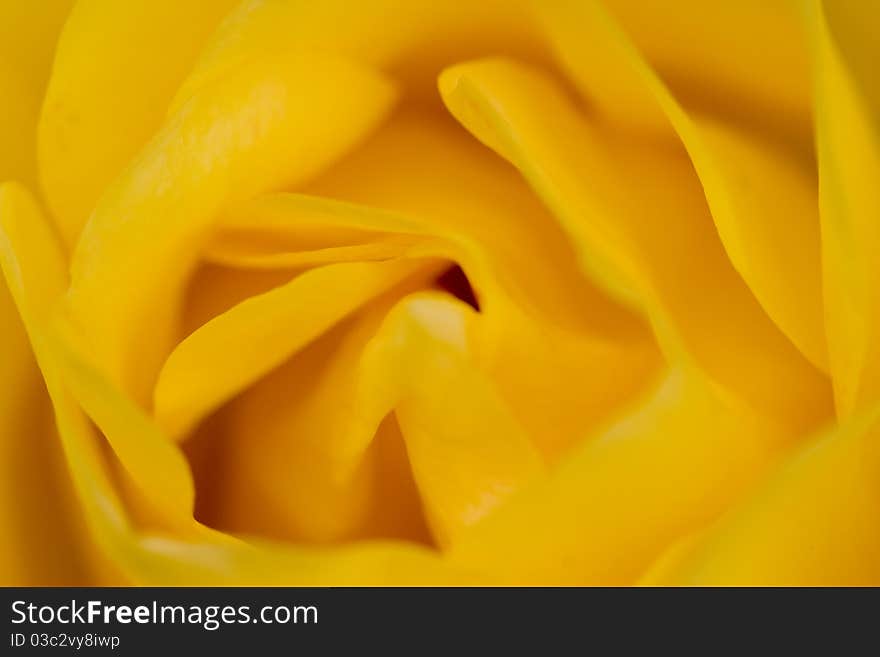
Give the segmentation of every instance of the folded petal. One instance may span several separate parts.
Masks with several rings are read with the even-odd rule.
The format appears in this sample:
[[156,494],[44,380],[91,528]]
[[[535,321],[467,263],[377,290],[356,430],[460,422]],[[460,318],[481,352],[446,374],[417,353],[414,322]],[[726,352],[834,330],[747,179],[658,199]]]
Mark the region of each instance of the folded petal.
[[163,366],[154,392],[154,412],[159,423],[170,435],[181,439],[203,417],[291,356],[360,306],[427,266],[424,261],[399,259],[385,263],[339,263],[317,268],[300,275],[287,284],[246,300],[202,326],[177,346]]
[[[649,147],[580,114],[555,84],[532,69],[504,60],[486,60],[449,68],[440,78],[441,93],[453,114],[475,135],[518,167],[572,237],[586,269],[614,293],[617,279],[625,280],[624,297],[635,293],[651,320],[671,362],[692,361],[718,383],[755,406],[759,412],[783,418],[794,426],[809,427],[828,416],[828,383],[821,373],[805,360],[765,314],[727,258],[714,227],[690,162],[674,149]],[[545,121],[548,111],[555,117],[552,123]]]
[[341,262],[360,262],[388,260],[416,252],[420,241],[414,236],[378,233],[367,236],[351,236],[351,242],[333,246],[310,247],[300,244],[282,244],[272,238],[261,240],[248,231],[227,231],[214,239],[205,252],[205,261],[229,267],[257,269],[305,268]]
[[[3,528],[4,539],[0,544],[0,583],[5,586],[61,585],[84,585],[93,582],[83,555],[81,515],[76,503],[53,422],[49,401],[16,307],[4,279],[0,276],[0,360],[3,364],[0,380],[0,524]],[[7,229],[18,222],[42,221],[35,216],[19,188],[6,185],[0,190],[0,259],[4,269],[11,265]]]
[[785,430],[766,422],[741,405],[726,399],[692,372],[673,369],[659,382],[653,392],[596,438],[575,449],[546,480],[522,491],[454,543],[451,555],[454,563],[488,572],[501,581],[513,584],[620,585],[632,583],[671,542],[708,524],[763,474],[780,456],[790,439]]
[[876,183],[880,175],[880,93],[872,65],[880,55],[877,41],[863,36],[863,30],[875,30],[880,21],[880,13],[872,3],[826,3],[810,2],[809,20],[812,31],[815,87],[816,140],[818,149],[820,205],[822,232],[822,265],[832,380],[838,414],[846,416],[880,399],[880,285],[880,264],[876,255],[880,250],[880,189]]
[[170,349],[184,281],[195,263],[210,224],[225,204],[310,176],[344,152],[383,117],[395,95],[390,85],[373,73],[341,60],[292,55],[252,62],[190,99],[176,112],[128,170],[104,194],[81,237],[73,257],[71,286],[67,298],[67,309],[88,340],[102,370],[143,406],[147,405],[161,363]]
[[[236,398],[208,424],[207,436],[198,435],[192,440],[204,442],[205,463],[198,472],[205,490],[201,513],[212,525],[237,534],[258,535],[291,542],[328,543],[390,535],[378,532],[376,517],[385,516],[384,528],[424,542],[427,536],[417,494],[412,484],[391,498],[379,496],[379,485],[393,483],[382,478],[378,455],[373,443],[396,424],[387,407],[372,414],[365,412],[356,392],[357,372],[364,345],[373,335],[396,295],[390,292],[321,336]],[[417,512],[405,514],[410,522],[398,517],[401,506]]]
[[312,547],[283,545],[277,543],[256,540],[244,545],[220,546],[208,543],[192,543],[162,536],[156,537],[147,536],[135,544],[138,563],[137,582],[142,585],[165,586],[456,586],[488,584],[492,581],[483,574],[451,567],[434,552],[422,546],[399,541],[363,541],[353,545]]
[[608,58],[607,29],[615,23],[679,99],[687,105],[766,126],[796,138],[808,137],[810,129],[810,93],[807,40],[799,20],[798,3],[787,0],[745,0],[729,3],[707,3],[696,0],[609,0],[593,1],[554,0],[532,2],[538,20],[551,31],[556,49],[583,90],[603,90],[590,98],[591,102],[626,123],[660,128],[649,91],[632,84],[632,77],[616,58]]
[[75,336],[53,337],[52,351],[55,364],[65,385],[72,396],[101,431],[135,485],[164,516],[183,525],[187,524],[192,515],[195,491],[188,464],[183,454],[156,425],[149,421],[127,397],[109,383],[67,340],[75,341]]
[[880,581],[880,524],[876,521],[880,514],[880,423],[877,410],[862,414],[807,445],[793,455],[752,494],[728,513],[710,530],[683,549],[685,553],[664,571],[656,574],[652,583],[694,585],[801,586],[876,586]]
[[[18,184],[8,183],[0,187],[0,263],[17,310],[26,330],[59,421],[67,411],[74,413],[76,407],[61,391],[57,373],[49,361],[44,329],[52,309],[63,292],[67,279],[65,259],[53,233],[30,194]],[[56,499],[61,508],[55,508],[51,524],[44,515],[34,519],[43,527],[43,532],[52,532],[58,549],[63,550],[64,576],[86,583],[100,583],[101,572],[113,571],[100,563],[100,549],[94,550],[90,534],[82,528],[83,518],[89,526],[91,518],[88,506],[79,509],[76,503],[81,500],[85,489],[99,490],[112,498],[113,494],[102,471],[91,468],[99,457],[93,445],[87,445],[90,451],[74,454],[63,430],[60,443],[67,465],[82,465],[84,470],[68,472],[78,496]],[[54,481],[49,476],[52,450],[43,451],[43,472],[20,472],[8,480],[11,484],[18,478],[38,477],[42,486],[52,489],[61,484],[58,494],[64,494],[63,475]],[[23,569],[14,573],[17,578],[36,578],[38,573],[26,569],[28,556],[20,555],[15,565]],[[24,531],[7,542],[11,555],[22,548],[15,540],[25,541],[34,536],[23,527]],[[27,433],[34,439],[41,434],[40,423],[31,417]],[[32,546],[31,556],[47,556],[45,546]],[[18,489],[7,498],[20,503],[24,491]],[[16,444],[15,453],[26,454],[30,452]],[[45,438],[56,435],[44,424]],[[9,361],[13,368],[20,354]],[[38,495],[46,499],[48,493],[44,490]],[[49,568],[48,563],[33,565]],[[16,437],[16,433],[9,433],[9,439]]]
[[441,292],[416,292],[396,302],[393,294],[321,339],[237,400],[225,413],[223,425],[230,428],[222,444],[226,454],[221,461],[224,482],[216,517],[232,529],[310,541],[350,539],[374,531],[375,514],[396,515],[400,500],[380,497],[375,440],[390,413],[396,417],[427,520],[436,541],[447,546],[463,528],[475,523],[518,488],[543,474],[543,460],[471,350],[481,317],[463,303]]
[[72,0],[48,0],[37,5],[16,0],[3,0],[0,4],[0,98],[4,99],[0,105],[0,182],[12,179],[25,183],[33,189],[37,188],[37,117],[50,70],[57,37],[72,4]]
[[[636,4],[624,0],[610,3],[622,16],[619,24],[595,2],[573,3],[563,1],[540,4],[539,12],[547,26],[549,36],[588,101],[604,110],[608,120],[620,124],[635,120],[651,124],[660,135],[680,138],[695,166],[723,245],[732,263],[773,321],[816,366],[827,371],[827,350],[823,322],[817,190],[808,132],[803,126],[791,136],[786,129],[803,116],[809,118],[809,107],[803,86],[804,66],[793,56],[803,48],[800,23],[795,12],[769,3],[741,3],[709,12],[697,2],[676,14],[676,21],[659,20],[656,33],[691,30],[689,38],[669,41],[667,46],[637,26]],[[708,106],[679,89],[675,95],[661,75],[671,66],[677,75],[694,76],[718,96],[733,95]],[[773,116],[784,106],[789,112],[776,116],[776,126],[740,115],[760,96],[768,104],[758,118]],[[754,33],[776,23],[784,23],[768,47],[752,51],[765,35]],[[736,40],[733,51],[720,46],[718,40],[731,37],[741,31],[750,37]],[[760,56],[762,75],[754,75],[743,63]],[[682,50],[704,48],[699,57],[687,61]],[[787,91],[778,79],[797,86],[797,94],[782,99]],[[780,79],[767,72],[788,65]],[[701,42],[722,25],[717,40]],[[631,40],[624,27],[635,29]],[[658,46],[673,52],[657,53]],[[765,80],[773,80],[772,86],[763,87]],[[726,13],[729,23],[718,22]]]
[[225,75],[227,70],[258,53],[282,54],[298,50],[311,50],[345,56],[385,71],[405,86],[409,95],[436,100],[431,81],[443,67],[457,60],[500,51],[538,57],[543,49],[526,3],[519,0],[489,0],[465,4],[448,0],[413,0],[403,3],[392,0],[371,0],[354,5],[346,0],[326,0],[318,4],[304,0],[257,0],[240,4],[230,15],[206,48],[191,77],[179,92],[176,103],[186,99],[202,85]]
[[[3,209],[0,260],[38,360],[53,404],[64,453],[88,529],[85,562],[103,578],[93,581],[117,584],[188,585],[284,585],[462,583],[481,581],[477,576],[445,565],[434,553],[414,545],[373,541],[346,548],[314,550],[262,542],[244,543],[197,525],[191,518],[189,532],[175,531],[173,538],[158,528],[139,530],[134,524],[112,477],[112,462],[101,447],[101,439],[65,385],[65,378],[80,375],[70,371],[65,354],[67,335],[59,335],[47,324],[67,282],[63,256],[47,224],[39,219],[36,206],[20,188],[7,186],[0,191]],[[111,387],[103,388],[92,380],[74,381],[74,386],[95,413],[96,419],[114,432],[110,440],[143,440],[155,437],[141,431],[149,422],[136,407],[107,408],[120,393]],[[120,422],[137,431],[126,436],[116,431]]]
[[121,3],[110,0],[85,0],[77,3],[60,38],[50,81],[39,120],[39,155],[41,179],[48,203],[68,249],[72,247],[101,194],[159,128],[174,93],[185,78],[206,39],[237,0],[220,0],[206,3],[195,0],[135,0]]
[[[146,491],[157,506],[170,517],[191,515],[193,500],[193,487],[188,468],[181,453],[130,408],[132,403],[107,386],[105,382],[65,348],[60,348],[56,337],[49,335],[41,347],[51,353],[53,374],[65,382],[104,433],[108,441],[137,486]],[[15,286],[27,287],[28,303],[48,306],[58,300],[58,286],[66,280],[65,259],[40,212],[23,189],[8,184],[2,190],[3,227],[6,244],[5,263],[14,276],[21,279]],[[34,318],[38,322],[49,322],[48,316]]]
[[471,325],[479,319],[465,303],[438,295],[424,294],[407,297],[391,311],[377,335],[367,347],[362,364],[367,379],[361,382],[363,395],[374,398],[366,406],[392,404],[405,440],[416,484],[422,496],[429,522],[439,543],[447,546],[465,528],[478,522],[520,488],[541,477],[545,469],[539,453],[507,407],[489,378],[479,370],[469,353],[469,335],[477,329]]
[[[479,300],[482,327],[479,349],[483,364],[517,417],[551,462],[607,419],[616,408],[649,381],[660,357],[646,324],[599,292],[579,271],[569,242],[516,173],[450,122],[404,114],[399,115],[358,150],[311,184],[306,190],[355,202],[338,201],[301,194],[271,194],[233,208],[222,218],[224,230],[258,239],[262,265],[274,253],[285,262],[299,245],[337,244],[335,240],[373,230],[373,235],[423,236],[425,253],[460,263]],[[433,153],[429,160],[419,155],[425,152]]]

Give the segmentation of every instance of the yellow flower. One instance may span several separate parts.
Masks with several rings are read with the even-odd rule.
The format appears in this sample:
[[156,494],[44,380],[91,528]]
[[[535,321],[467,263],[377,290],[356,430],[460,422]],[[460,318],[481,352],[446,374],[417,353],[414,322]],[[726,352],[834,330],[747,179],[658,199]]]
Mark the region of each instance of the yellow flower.
[[0,1],[0,182],[0,363],[0,584],[880,584],[880,80],[880,3],[828,0],[673,0],[428,1],[117,0]]

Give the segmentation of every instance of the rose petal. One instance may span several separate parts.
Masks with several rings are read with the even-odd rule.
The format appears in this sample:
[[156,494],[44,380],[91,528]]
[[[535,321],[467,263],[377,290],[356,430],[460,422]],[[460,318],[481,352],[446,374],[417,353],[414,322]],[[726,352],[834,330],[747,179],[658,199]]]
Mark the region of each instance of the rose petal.
[[[46,322],[64,289],[66,277],[61,250],[55,245],[45,222],[33,220],[38,209],[20,188],[5,186],[0,193],[3,203],[0,260],[25,324],[52,399],[65,456],[90,531],[91,547],[100,553],[98,568],[104,581],[160,585],[288,585],[460,583],[481,581],[472,574],[446,566],[432,553],[416,546],[398,543],[368,542],[348,548],[312,550],[261,542],[247,544],[206,529],[190,520],[189,532],[176,532],[174,539],[160,533],[142,533],[135,529],[109,476],[106,461],[93,428],[64,385],[56,358],[65,348],[48,330]],[[131,428],[141,429],[150,421],[130,416]],[[140,440],[150,435],[107,436],[111,440]],[[118,392],[108,391],[104,400],[91,400],[97,405],[111,403]],[[8,211],[10,202],[17,208],[15,213]],[[132,414],[140,413],[137,408],[129,408]],[[115,430],[112,420],[105,425]]]
[[[84,549],[82,520],[64,463],[47,395],[17,310],[4,278],[0,275],[0,360],[3,364],[0,380],[0,524],[4,529],[4,539],[0,544],[0,581],[5,585],[84,585],[93,581]],[[26,230],[32,222],[38,231],[43,218],[37,216],[24,191],[15,185],[0,186],[0,264],[12,281],[17,267],[10,256],[9,229],[17,226]]]
[[555,460],[602,422],[634,392],[648,383],[659,359],[652,337],[641,321],[600,294],[580,273],[564,235],[513,170],[451,123],[400,114],[362,147],[311,184],[311,191],[362,202],[368,206],[296,194],[269,195],[238,206],[224,217],[224,225],[244,233],[249,228],[265,238],[268,255],[269,235],[278,245],[316,239],[322,229],[332,236],[343,230],[375,230],[377,234],[424,235],[431,240],[423,254],[446,257],[460,264],[477,292],[484,329],[480,347],[484,364],[518,418],[550,461]]
[[0,183],[13,178],[35,189],[37,185],[36,138],[37,120],[41,100],[49,74],[57,36],[70,9],[73,0],[48,0],[37,5],[16,0],[1,0],[0,5],[0,98],[4,99],[0,105]]
[[653,575],[650,583],[670,585],[827,586],[876,586],[880,581],[880,522],[880,461],[878,412],[874,409],[807,445],[789,458],[755,493],[739,504],[705,535],[694,538],[674,561]]
[[374,398],[365,405],[383,407],[392,401],[406,444],[416,483],[422,495],[430,525],[440,545],[450,544],[462,529],[478,522],[519,488],[540,477],[544,471],[542,459],[488,378],[477,369],[469,353],[468,334],[476,330],[467,325],[476,320],[473,310],[464,303],[439,295],[422,294],[405,298],[391,311],[376,336],[366,348],[363,363],[365,378],[360,382],[364,395]]
[[536,0],[533,4],[537,18],[550,30],[558,50],[582,90],[603,90],[590,97],[590,103],[627,124],[665,129],[648,89],[638,84],[618,58],[609,56],[608,28],[618,24],[629,40],[685,104],[736,117],[794,137],[807,137],[811,128],[810,91],[807,41],[800,22],[798,3],[787,0],[744,0],[723,4],[689,0],[586,0]]
[[816,134],[819,161],[820,205],[823,241],[822,264],[832,379],[838,413],[844,417],[880,399],[880,285],[880,261],[876,255],[880,250],[880,189],[877,184],[880,174],[880,93],[872,67],[880,55],[877,41],[863,38],[860,31],[878,26],[880,14],[874,4],[830,3],[813,2],[809,4],[814,51]]
[[472,525],[522,485],[544,472],[541,457],[471,353],[470,337],[479,318],[471,308],[445,294],[424,292],[408,295],[388,310],[393,298],[387,299],[345,331],[341,339],[322,342],[244,395],[231,410],[233,435],[229,436],[221,515],[235,527],[262,527],[264,532],[321,541],[338,540],[359,530],[367,520],[375,503],[392,514],[396,501],[375,498],[374,454],[369,449],[383,418],[394,411],[400,426],[418,489],[436,540],[446,546],[464,526]]
[[[280,540],[319,543],[359,540],[374,534],[376,514],[394,517],[401,499],[378,498],[379,475],[376,450],[368,448],[389,409],[381,409],[371,416],[359,408],[363,405],[357,394],[358,366],[365,343],[371,338],[397,294],[391,292],[332,329],[235,399],[217,415],[216,427],[206,438],[210,452],[201,481],[206,488],[202,514],[211,524],[234,533],[256,534]],[[219,478],[223,486],[210,485]]]
[[[67,350],[60,348],[50,336],[41,347],[53,354],[52,372],[68,385],[106,435],[112,447],[138,486],[170,517],[191,516],[194,490],[188,467],[182,454],[130,409],[131,402],[111,389]],[[12,273],[16,296],[29,298],[18,302],[48,307],[57,300],[59,290],[66,280],[65,259],[38,209],[24,190],[11,184],[0,188],[0,206],[4,243],[4,269]],[[49,318],[37,316],[32,321],[44,324]]]
[[[26,330],[55,410],[65,457],[71,470],[70,475],[80,499],[87,495],[94,500],[104,500],[108,507],[114,504],[115,494],[102,468],[96,465],[100,458],[91,438],[82,444],[82,449],[75,449],[62,424],[67,421],[78,422],[77,427],[84,432],[88,431],[84,418],[61,387],[46,346],[45,327],[51,310],[63,292],[67,279],[64,255],[35,203],[26,190],[12,183],[0,186],[0,263]],[[74,527],[59,522],[58,529],[74,530],[71,534],[61,537],[60,547],[70,546],[69,564],[90,581],[97,573],[90,568],[92,560],[91,547],[100,554],[102,548],[89,545],[90,535],[77,536]],[[94,505],[84,505],[82,511],[90,530]],[[114,570],[105,565],[100,569],[106,572]],[[77,550],[77,545],[87,546]]]
[[417,249],[420,241],[413,236],[376,233],[357,242],[345,245],[310,248],[280,243],[275,238],[262,239],[247,231],[231,231],[218,236],[209,246],[205,255],[206,261],[230,267],[257,269],[306,268],[341,262],[383,261],[403,256]]
[[403,3],[393,0],[370,0],[353,4],[345,0],[325,0],[319,4],[303,1],[257,0],[243,3],[233,11],[206,48],[191,76],[177,95],[175,106],[187,99],[202,85],[221,78],[255,53],[270,53],[272,57],[298,50],[311,50],[345,56],[384,71],[405,86],[408,95],[435,100],[431,81],[441,68],[458,59],[501,51],[539,58],[543,49],[526,3],[519,0],[483,0],[477,3],[463,3],[447,0],[413,0]]
[[191,99],[174,115],[129,169],[106,191],[82,235],[73,257],[71,286],[66,304],[75,322],[80,324],[104,373],[146,407],[160,366],[170,348],[184,280],[194,265],[207,229],[225,204],[311,175],[340,155],[383,117],[395,95],[389,84],[371,72],[341,60],[292,55],[252,62]]
[[[661,66],[670,64],[667,57],[650,52],[643,57],[618,25],[593,2],[575,4],[552,2],[542,5],[542,13],[556,47],[588,100],[603,105],[613,121],[627,120],[634,106],[623,104],[622,98],[639,99],[636,111],[662,134],[672,134],[672,126],[688,151],[701,182],[721,240],[732,263],[771,318],[792,341],[819,368],[827,371],[827,350],[823,322],[817,189],[812,158],[797,153],[810,147],[807,131],[793,137],[795,145],[786,144],[786,134],[763,128],[763,132],[739,118],[731,119],[723,114],[725,108],[751,101],[750,96],[728,101],[724,107],[690,110],[680,103],[646,59],[651,54],[659,58]],[[738,82],[769,80],[767,69],[790,61],[775,62],[773,55],[762,51],[762,75],[757,76],[740,69],[741,61],[715,43],[694,65],[677,54],[672,61],[686,70],[704,65],[707,55],[716,65],[712,76],[724,76],[727,69],[712,57],[716,53],[735,67]],[[735,34],[737,29],[748,31],[747,14],[760,11],[745,1],[723,11],[743,14],[724,27],[724,34]],[[762,26],[778,18],[770,7],[755,18]],[[790,82],[801,69],[793,59],[783,78]],[[796,39],[800,22],[791,14],[787,31]],[[751,92],[770,92],[754,83],[745,85]],[[753,56],[751,38],[741,50]],[[805,95],[798,109],[802,115],[808,107]],[[712,89],[728,89],[713,77]],[[789,124],[796,119],[794,109],[784,117]],[[774,38],[773,48],[785,49]],[[693,20],[693,13],[686,13],[686,21]],[[706,36],[703,24],[697,34]],[[684,40],[692,48],[692,38]]]
[[[474,134],[520,168],[575,241],[589,270],[608,283],[623,275],[629,288],[637,290],[671,362],[693,361],[718,383],[750,402],[760,412],[783,418],[794,427],[809,428],[829,415],[828,381],[799,354],[764,313],[726,258],[689,162],[674,152],[635,144],[583,116],[552,82],[531,69],[503,60],[487,60],[455,67],[444,72],[440,80],[441,94],[455,116]],[[548,111],[555,118],[551,124],[545,120]]]
[[785,430],[767,423],[742,406],[725,399],[691,372],[675,369],[661,380],[651,395],[618,420],[599,437],[580,446],[545,480],[517,495],[453,544],[453,562],[484,571],[512,584],[620,585],[632,583],[671,541],[700,528],[718,515],[774,462],[791,439]]
[[281,363],[360,306],[426,266],[423,261],[399,259],[385,263],[346,263],[332,264],[309,271],[295,278],[289,283],[244,301],[205,324],[177,346],[163,366],[154,392],[154,410],[158,423],[173,437],[182,439],[197,421]]
[[48,203],[67,247],[71,250],[104,189],[111,183],[160,126],[172,96],[189,71],[204,42],[236,0],[132,0],[122,3],[111,0],[91,0],[77,3],[59,40],[54,66],[39,121],[39,156],[41,179]]

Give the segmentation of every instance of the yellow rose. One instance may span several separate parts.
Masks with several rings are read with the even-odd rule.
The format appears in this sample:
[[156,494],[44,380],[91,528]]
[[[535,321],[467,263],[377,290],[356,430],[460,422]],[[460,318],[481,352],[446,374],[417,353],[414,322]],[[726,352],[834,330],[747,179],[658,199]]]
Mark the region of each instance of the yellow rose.
[[880,4],[855,0],[559,0],[524,2],[201,0],[0,0],[0,181],[0,261],[6,281],[0,290],[0,584],[880,584],[880,79]]

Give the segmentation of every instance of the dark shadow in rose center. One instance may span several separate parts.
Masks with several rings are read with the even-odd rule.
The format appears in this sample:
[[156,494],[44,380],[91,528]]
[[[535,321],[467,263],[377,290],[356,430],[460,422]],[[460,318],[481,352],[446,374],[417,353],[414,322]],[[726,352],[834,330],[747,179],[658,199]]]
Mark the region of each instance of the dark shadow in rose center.
[[441,289],[451,294],[460,300],[468,304],[477,311],[480,311],[480,305],[475,293],[465,273],[458,264],[451,266],[436,279],[435,284]]

